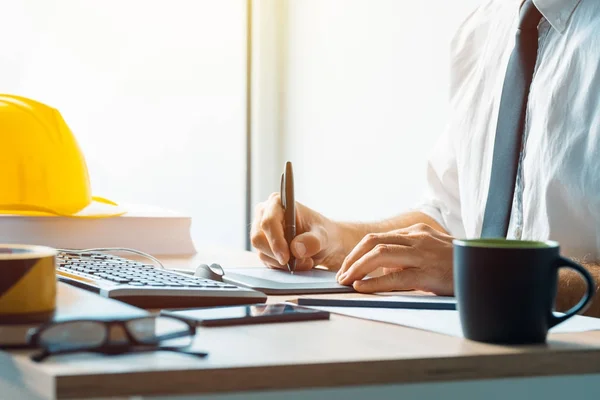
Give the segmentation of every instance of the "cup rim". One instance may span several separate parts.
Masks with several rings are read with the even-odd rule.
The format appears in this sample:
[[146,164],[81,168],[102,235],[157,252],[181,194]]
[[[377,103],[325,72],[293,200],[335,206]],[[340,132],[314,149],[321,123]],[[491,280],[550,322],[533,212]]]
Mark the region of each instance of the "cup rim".
[[[550,249],[559,248],[559,244],[557,241],[549,240],[522,240],[514,239],[492,238],[473,238],[471,239],[454,239],[453,244],[458,246],[475,248],[496,249],[530,250]],[[514,243],[531,244],[531,247],[526,246],[522,247],[509,245]],[[498,243],[502,244],[503,243],[510,244],[505,246],[501,245],[498,245]]]
[[50,247],[38,245],[14,244],[0,244],[0,250],[5,249],[16,249],[25,250],[24,252],[14,253],[4,253],[0,252],[0,261],[9,260],[13,260],[36,259],[47,257],[55,257],[59,252],[55,249]]

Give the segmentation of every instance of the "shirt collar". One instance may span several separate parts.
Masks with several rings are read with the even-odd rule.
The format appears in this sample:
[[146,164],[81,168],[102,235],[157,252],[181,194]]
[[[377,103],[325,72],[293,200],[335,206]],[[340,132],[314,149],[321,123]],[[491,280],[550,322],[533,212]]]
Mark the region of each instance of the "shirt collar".
[[564,33],[571,16],[581,0],[533,0],[533,2],[544,17],[549,22],[552,27],[561,33]]

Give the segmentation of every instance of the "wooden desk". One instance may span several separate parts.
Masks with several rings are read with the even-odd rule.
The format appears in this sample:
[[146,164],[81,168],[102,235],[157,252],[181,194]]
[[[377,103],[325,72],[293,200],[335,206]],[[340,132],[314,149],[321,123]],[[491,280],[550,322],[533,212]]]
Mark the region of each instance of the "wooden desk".
[[[0,352],[0,399],[75,398],[145,396],[205,395],[244,393],[240,398],[249,399],[252,391],[302,390],[324,388],[355,388],[353,393],[375,385],[393,385],[395,398],[402,388],[433,388],[438,386],[415,386],[411,384],[460,382],[512,377],[539,377],[555,375],[600,374],[600,332],[551,335],[547,346],[512,347],[487,345],[449,336],[389,324],[333,315],[331,320],[284,324],[209,328],[201,328],[195,345],[200,349],[205,349],[211,354],[205,360],[175,353],[151,353],[113,357],[106,357],[83,354],[49,360],[39,365],[30,361],[24,352]],[[260,266],[254,254],[234,251],[218,252],[213,250],[200,253],[190,260],[164,258],[167,267],[193,267],[202,262],[221,262],[225,265]],[[300,398],[320,392],[304,392]],[[445,396],[447,391],[443,386],[438,392]],[[279,301],[285,298],[275,297],[268,301]]]

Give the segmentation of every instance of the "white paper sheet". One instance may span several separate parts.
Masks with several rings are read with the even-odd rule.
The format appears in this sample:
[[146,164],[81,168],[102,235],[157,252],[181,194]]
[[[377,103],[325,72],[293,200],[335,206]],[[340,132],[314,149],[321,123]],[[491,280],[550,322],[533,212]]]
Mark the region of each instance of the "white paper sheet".
[[[308,307],[328,311],[333,313],[346,315],[354,317],[395,324],[432,331],[453,336],[463,337],[459,317],[458,311],[452,310],[431,310],[397,309],[369,308],[359,307],[324,307],[310,306]],[[600,330],[600,318],[595,318],[577,315],[552,328],[549,333],[566,333],[581,332],[595,330]]]

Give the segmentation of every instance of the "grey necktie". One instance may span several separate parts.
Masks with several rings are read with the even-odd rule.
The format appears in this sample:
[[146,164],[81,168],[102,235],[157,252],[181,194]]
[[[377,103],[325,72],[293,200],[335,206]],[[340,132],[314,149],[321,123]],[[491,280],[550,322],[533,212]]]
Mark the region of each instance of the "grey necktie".
[[526,114],[527,100],[537,58],[538,42],[538,32],[537,27],[542,16],[531,0],[526,0],[521,8],[519,26],[516,35],[516,42],[509,61],[505,77],[498,118],[495,140],[490,184],[485,211],[481,237],[506,237],[510,218]]

